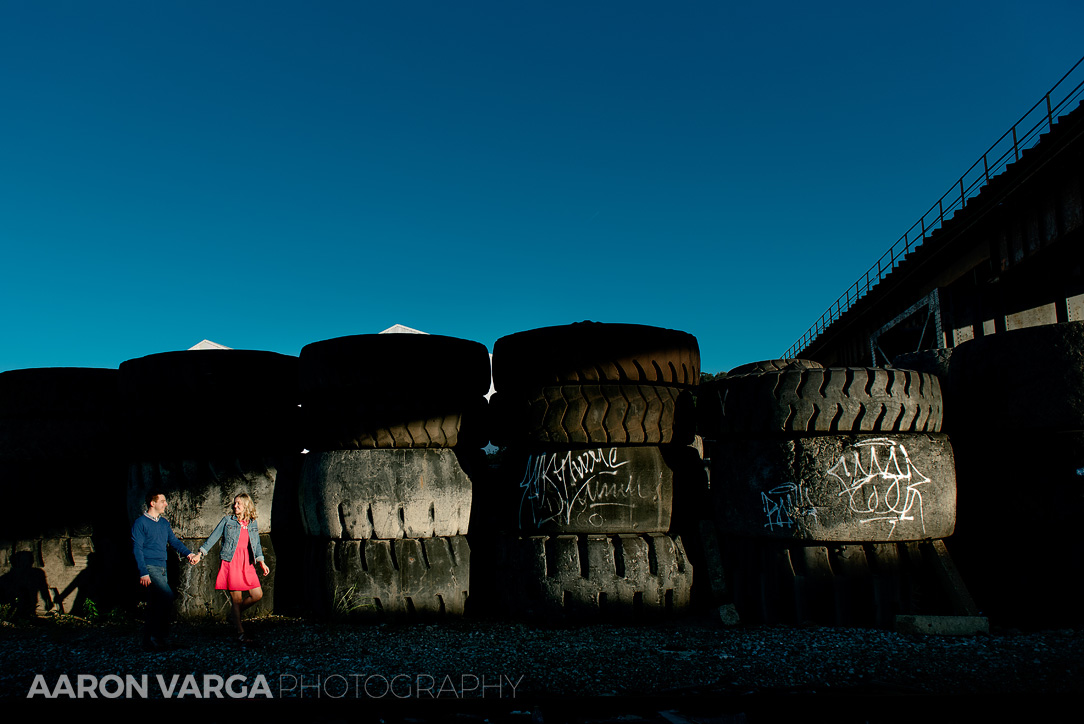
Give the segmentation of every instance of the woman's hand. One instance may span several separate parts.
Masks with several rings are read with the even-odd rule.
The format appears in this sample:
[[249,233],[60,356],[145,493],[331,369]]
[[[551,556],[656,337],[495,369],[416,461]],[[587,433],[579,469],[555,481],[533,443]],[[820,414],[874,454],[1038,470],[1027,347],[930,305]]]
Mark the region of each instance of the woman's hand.
[[259,561],[259,565],[261,566],[264,577],[265,576],[269,575],[270,570],[264,561]]

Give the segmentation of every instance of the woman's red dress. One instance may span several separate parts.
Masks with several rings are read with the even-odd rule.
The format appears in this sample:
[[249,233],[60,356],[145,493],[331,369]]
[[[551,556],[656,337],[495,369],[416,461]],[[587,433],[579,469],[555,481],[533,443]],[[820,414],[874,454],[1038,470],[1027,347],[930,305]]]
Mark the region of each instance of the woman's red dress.
[[235,552],[230,561],[222,560],[215,585],[215,590],[247,591],[261,587],[252,561],[247,524],[243,523]]

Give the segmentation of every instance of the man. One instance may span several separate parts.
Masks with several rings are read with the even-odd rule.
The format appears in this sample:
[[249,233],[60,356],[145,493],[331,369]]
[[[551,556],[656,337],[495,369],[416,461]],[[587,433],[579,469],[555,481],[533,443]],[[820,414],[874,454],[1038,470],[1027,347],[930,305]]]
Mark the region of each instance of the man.
[[168,504],[164,493],[153,490],[146,495],[147,511],[134,521],[131,533],[135,558],[140,575],[140,585],[149,588],[149,601],[144,632],[143,649],[150,651],[162,651],[167,649],[166,640],[168,635],[169,621],[174,595],[168,584],[167,571],[167,544],[189,559],[193,565],[197,559],[174,534],[169,523],[163,516]]

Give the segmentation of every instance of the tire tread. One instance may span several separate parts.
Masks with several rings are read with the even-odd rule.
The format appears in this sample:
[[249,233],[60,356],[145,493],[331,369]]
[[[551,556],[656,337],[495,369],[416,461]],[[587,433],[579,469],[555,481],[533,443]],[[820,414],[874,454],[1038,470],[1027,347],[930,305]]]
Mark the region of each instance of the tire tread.
[[701,430],[709,434],[743,433],[860,432],[939,432],[941,427],[942,402],[938,380],[930,374],[906,370],[874,368],[824,368],[820,369],[799,369],[731,376],[704,384],[699,393]]
[[503,441],[579,445],[602,444],[666,444],[692,438],[691,425],[686,424],[688,393],[675,387],[623,384],[584,384],[551,386],[519,394],[502,394],[495,406],[496,423],[494,433],[500,431]]

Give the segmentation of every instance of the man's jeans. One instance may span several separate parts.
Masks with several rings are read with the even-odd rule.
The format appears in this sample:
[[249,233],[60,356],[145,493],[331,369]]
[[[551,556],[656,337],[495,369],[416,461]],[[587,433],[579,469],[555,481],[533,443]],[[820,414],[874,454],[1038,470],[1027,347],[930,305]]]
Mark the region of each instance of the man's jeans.
[[148,591],[148,607],[145,621],[144,638],[146,644],[152,636],[160,643],[165,643],[168,634],[170,617],[172,612],[173,593],[169,586],[166,567],[157,566],[147,566],[151,581]]

